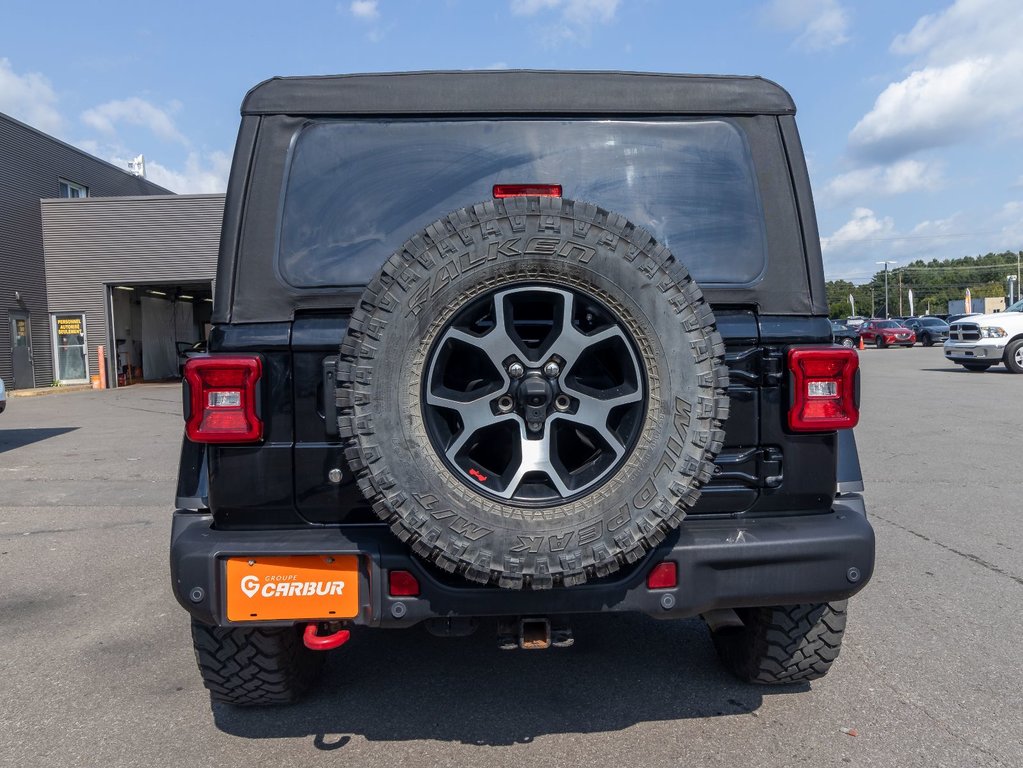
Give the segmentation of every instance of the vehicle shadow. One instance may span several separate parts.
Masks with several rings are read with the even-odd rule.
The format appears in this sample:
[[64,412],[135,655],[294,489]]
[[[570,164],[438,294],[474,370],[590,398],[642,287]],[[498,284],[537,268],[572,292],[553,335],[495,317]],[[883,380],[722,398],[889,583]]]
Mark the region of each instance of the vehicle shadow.
[[472,638],[437,639],[418,627],[407,631],[357,630],[348,645],[330,655],[316,694],[298,705],[265,709],[246,709],[214,704],[214,722],[221,731],[246,739],[312,737],[315,748],[326,750],[343,748],[354,734],[375,741],[431,740],[490,746],[526,743],[547,734],[614,732],[638,723],[750,713],[760,708],[764,694],[781,694],[809,690],[808,684],[769,688],[741,684],[719,667],[707,629],[700,620],[659,621],[643,616],[618,615],[574,620],[576,643],[573,648],[542,651],[498,651],[494,623],[485,621]]
[[42,441],[77,430],[79,427],[59,427],[55,428],[0,429],[0,453]]
[[951,366],[940,368],[921,368],[920,370],[924,372],[930,372],[949,373],[978,376],[996,374],[1015,375],[1001,365],[995,365],[985,371],[970,371],[958,365],[949,365]]

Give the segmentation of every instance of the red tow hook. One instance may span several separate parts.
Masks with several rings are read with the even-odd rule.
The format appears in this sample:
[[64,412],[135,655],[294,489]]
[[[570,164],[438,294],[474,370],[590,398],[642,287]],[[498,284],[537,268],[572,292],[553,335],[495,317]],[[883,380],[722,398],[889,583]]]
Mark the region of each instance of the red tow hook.
[[317,623],[308,623],[303,634],[303,643],[309,649],[315,651],[326,651],[339,647],[345,643],[350,639],[350,631],[345,629],[339,630],[329,635],[321,636],[317,634],[318,628]]

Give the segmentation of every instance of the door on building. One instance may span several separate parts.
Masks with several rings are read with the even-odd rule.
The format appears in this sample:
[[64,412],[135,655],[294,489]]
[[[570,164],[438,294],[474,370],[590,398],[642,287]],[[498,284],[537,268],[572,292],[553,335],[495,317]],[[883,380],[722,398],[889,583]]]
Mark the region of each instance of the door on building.
[[30,316],[28,312],[10,312],[10,329],[11,333],[14,383],[12,388],[31,388],[35,387],[30,321]]
[[54,358],[56,378],[63,383],[84,383],[89,381],[85,320],[84,314],[78,313],[53,314],[51,319],[54,342]]

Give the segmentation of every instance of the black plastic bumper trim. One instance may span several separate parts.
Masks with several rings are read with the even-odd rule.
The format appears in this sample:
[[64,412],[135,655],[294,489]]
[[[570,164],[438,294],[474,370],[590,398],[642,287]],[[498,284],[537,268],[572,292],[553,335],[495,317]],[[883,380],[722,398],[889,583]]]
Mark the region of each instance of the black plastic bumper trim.
[[[442,583],[383,526],[273,530],[223,531],[212,529],[212,515],[180,510],[174,514],[170,555],[173,589],[180,604],[201,622],[227,627],[222,587],[224,557],[317,554],[360,554],[360,611],[353,624],[380,627],[405,627],[436,617],[546,615],[611,612],[640,612],[659,618],[687,618],[713,609],[820,602],[844,599],[858,592],[871,579],[874,563],[874,536],[860,495],[838,497],[830,513],[735,520],[698,520],[691,517],[627,576],[573,587],[540,591],[515,591],[494,587],[458,586]],[[418,598],[391,598],[385,594],[386,570],[407,569],[418,577],[422,590]],[[648,591],[644,580],[651,567],[666,559],[678,563],[678,587]]]

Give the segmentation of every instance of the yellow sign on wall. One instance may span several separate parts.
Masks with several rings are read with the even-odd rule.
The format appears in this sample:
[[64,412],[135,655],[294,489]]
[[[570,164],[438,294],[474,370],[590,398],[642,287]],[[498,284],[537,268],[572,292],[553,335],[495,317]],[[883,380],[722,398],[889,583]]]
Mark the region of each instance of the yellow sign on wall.
[[59,317],[56,319],[58,335],[83,335],[82,322],[82,318],[79,316],[71,317]]

